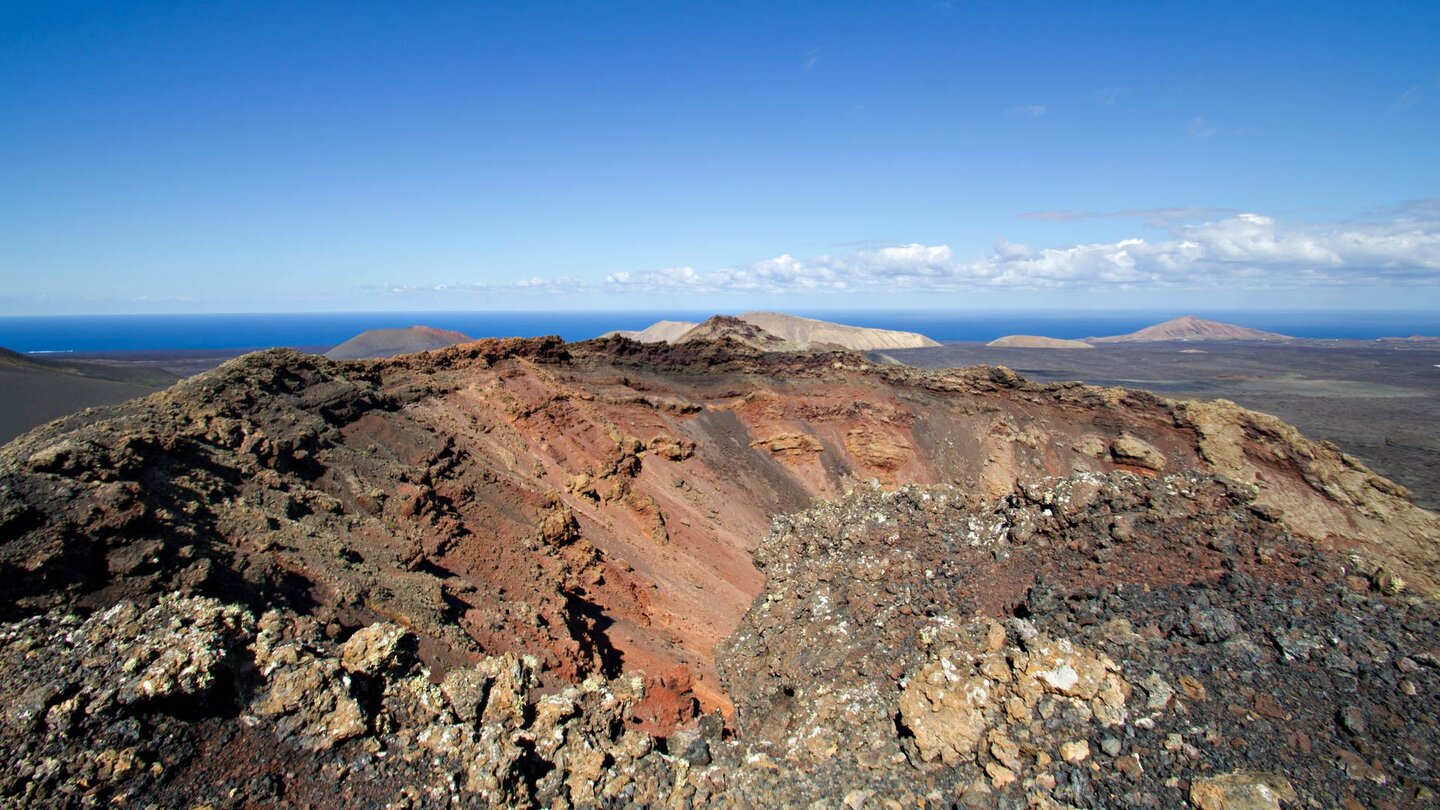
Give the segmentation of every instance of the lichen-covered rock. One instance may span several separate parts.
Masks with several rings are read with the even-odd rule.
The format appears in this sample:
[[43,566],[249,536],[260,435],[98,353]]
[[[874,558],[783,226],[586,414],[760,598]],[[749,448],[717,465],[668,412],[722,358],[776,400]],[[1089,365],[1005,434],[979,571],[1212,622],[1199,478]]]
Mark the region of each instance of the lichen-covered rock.
[[[1116,695],[1115,713],[1124,718],[1124,703],[1131,690],[1114,662],[1063,639],[1053,639],[1030,630],[1019,646],[1006,644],[1004,630],[995,622],[982,622],[959,634],[973,645],[945,649],[924,664],[916,674],[906,678],[899,697],[900,721],[913,735],[921,760],[928,762],[938,759],[948,765],[973,761],[982,741],[989,738],[988,753],[1012,774],[1024,768],[1013,749],[1012,736],[1026,737],[1029,722],[1049,695],[1044,711],[1067,720],[1082,734],[1090,721],[1113,725],[1110,716],[1092,709],[1087,702],[1105,691]],[[1060,754],[1068,760],[1065,745],[1074,753],[1076,742],[1062,744]]]
[[[203,704],[232,663],[229,659],[235,654],[233,639],[248,630],[251,618],[241,609],[208,599],[167,597],[156,607],[143,613],[131,603],[122,603],[100,615],[89,627],[90,640],[118,648],[122,671],[117,698],[123,702],[150,700],[182,700],[194,705]],[[160,626],[160,617],[168,614],[165,622]],[[139,628],[125,626],[138,622]]]
[[[253,621],[243,609],[206,598],[167,596],[148,609],[124,601],[70,629],[79,619],[64,616],[53,622],[31,620],[28,633],[42,634],[48,625],[55,638],[29,636],[36,663],[49,659],[56,662],[54,672],[38,665],[33,671],[15,672],[7,685],[21,695],[5,714],[18,729],[45,719],[47,710],[68,696],[69,711],[112,704],[150,706],[190,713],[208,710],[218,688],[232,676]],[[33,687],[16,689],[33,678],[38,681]]]
[[502,807],[531,806],[584,807],[624,800],[658,805],[694,762],[659,753],[655,740],[632,724],[632,709],[643,697],[643,678],[595,679],[534,701],[538,659],[508,654],[454,669],[437,686],[404,650],[414,637],[391,623],[360,627],[343,645],[332,642],[314,621],[285,610],[269,610],[257,623],[244,608],[195,597],[165,597],[148,609],[127,602],[84,620],[63,614],[0,625],[0,742],[16,756],[0,764],[0,803],[44,807],[82,804],[241,805],[288,800],[319,806],[380,806],[400,800]]
[[996,703],[995,684],[981,676],[964,674],[949,657],[944,657],[922,669],[901,692],[899,700],[900,717],[905,726],[914,736],[921,758],[926,761],[940,760],[949,765],[973,759],[978,746],[988,730]]
[[411,651],[407,648],[414,646],[415,640],[413,634],[398,626],[388,623],[377,623],[356,631],[341,647],[341,665],[351,673],[372,676],[391,670],[404,669]]
[[448,672],[440,683],[440,690],[459,720],[472,725],[480,721],[482,712],[487,702],[489,687],[495,678],[473,667],[459,667]]
[[[1087,700],[1096,696],[1104,685],[1108,671],[1116,669],[1114,663],[1087,650],[1078,649],[1066,639],[1037,641],[1027,642],[1023,676],[1036,682],[1043,690],[1066,696]],[[1022,681],[1018,691],[1028,692],[1026,681]]]
[[1074,444],[1075,450],[1086,455],[1097,458],[1104,456],[1108,452],[1109,446],[1104,437],[1088,432],[1077,439]]
[[512,653],[507,653],[501,656],[485,658],[476,666],[476,670],[489,681],[489,687],[481,717],[482,723],[512,727],[522,725],[526,715],[527,697],[531,688],[535,685],[539,674],[539,662],[531,656],[518,656]]
[[333,660],[317,658],[305,652],[298,652],[295,661],[280,664],[267,672],[268,689],[252,709],[257,715],[273,718],[280,737],[295,737],[307,748],[328,748],[344,740],[363,734],[367,730],[368,716],[351,692],[351,676]]
[[[350,738],[364,734],[369,726],[369,715],[357,699],[351,674],[336,657],[324,655],[321,649],[322,639],[312,623],[295,623],[284,613],[272,610],[262,617],[254,646],[256,666],[264,681],[250,710],[257,716],[268,718],[281,738],[292,738],[308,749],[324,749]],[[379,632],[367,633],[366,637],[382,635],[386,626],[381,625]],[[356,651],[365,649],[363,642],[349,649]]]
[[675,438],[667,436],[654,436],[645,447],[651,453],[671,461],[682,461],[694,456],[696,449],[696,443],[692,440]]

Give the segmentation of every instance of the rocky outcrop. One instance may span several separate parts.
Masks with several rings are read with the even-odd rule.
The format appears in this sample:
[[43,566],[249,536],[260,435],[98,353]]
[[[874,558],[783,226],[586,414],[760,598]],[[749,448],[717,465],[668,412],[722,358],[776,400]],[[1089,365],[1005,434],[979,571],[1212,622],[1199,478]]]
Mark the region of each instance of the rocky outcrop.
[[867,426],[861,426],[846,432],[843,440],[845,448],[866,468],[889,472],[894,472],[906,464],[915,453],[908,442],[892,434]]
[[784,433],[757,440],[751,443],[750,447],[764,450],[783,461],[797,462],[806,460],[813,454],[821,453],[824,449],[823,443],[815,437],[807,434],[791,433]]
[[1277,418],[1247,410],[1224,399],[1207,402],[1192,401],[1176,406],[1178,423],[1196,432],[1198,451],[1208,466],[1216,472],[1255,487],[1257,502],[1278,516],[1297,533],[1312,538],[1345,537],[1339,545],[1360,553],[1358,563],[1373,572],[1398,575],[1432,597],[1440,594],[1440,516],[1415,507],[1408,490],[1372,472],[1358,460],[1328,442],[1313,442]]
[[799,345],[788,343],[783,339],[766,331],[752,323],[736,318],[724,316],[715,316],[695,326],[668,342],[678,344],[706,341],[731,341],[749,348],[761,351],[794,351],[804,347]]

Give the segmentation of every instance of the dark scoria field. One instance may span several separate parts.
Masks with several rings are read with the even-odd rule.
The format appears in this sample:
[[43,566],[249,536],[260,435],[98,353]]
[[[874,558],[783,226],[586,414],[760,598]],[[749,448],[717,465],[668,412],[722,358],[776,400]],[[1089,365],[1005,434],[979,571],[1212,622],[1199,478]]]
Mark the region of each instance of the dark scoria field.
[[627,341],[484,341],[395,360],[338,364],[289,351],[251,355],[154,396],[47,425],[0,449],[0,741],[0,802],[19,807],[1144,807],[1173,808],[1428,807],[1437,804],[1440,695],[1440,519],[1339,450],[1244,409],[1075,384],[1036,385],[1000,368],[932,372],[871,364],[848,352],[762,353],[723,339],[710,343],[647,347]]

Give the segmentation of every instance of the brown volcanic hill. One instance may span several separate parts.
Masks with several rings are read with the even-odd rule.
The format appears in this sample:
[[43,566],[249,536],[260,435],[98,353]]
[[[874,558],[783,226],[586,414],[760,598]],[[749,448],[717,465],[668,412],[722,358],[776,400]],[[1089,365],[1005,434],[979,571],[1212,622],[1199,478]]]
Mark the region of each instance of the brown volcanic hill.
[[672,342],[700,324],[695,322],[662,320],[655,323],[643,330],[638,331],[618,330],[607,333],[600,337],[623,336],[644,343],[655,343]]
[[1187,341],[1248,340],[1265,341],[1286,341],[1294,339],[1281,334],[1252,329],[1236,325],[1202,319],[1192,316],[1183,316],[1124,335],[1088,339],[1093,343]]
[[342,343],[325,353],[326,357],[333,360],[377,359],[432,350],[471,341],[471,337],[459,332],[424,326],[413,326],[404,328],[368,330]]
[[[146,399],[68,418],[0,449],[0,703],[0,738],[19,755],[0,765],[0,795],[35,805],[91,790],[97,801],[336,801],[377,807],[407,794],[426,807],[457,794],[488,806],[682,802],[781,807],[867,791],[910,804],[931,792],[1019,802],[1031,790],[1074,805],[1174,806],[1187,785],[1239,789],[1255,770],[1280,770],[1319,805],[1434,795],[1435,734],[1417,719],[1434,711],[1440,687],[1433,606],[1404,599],[1440,583],[1440,520],[1352,459],[1272,419],[1224,403],[1184,404],[1122,389],[1030,384],[1001,367],[932,372],[870,364],[851,352],[761,352],[729,340],[647,345],[619,339],[570,344],[551,339],[474,342],[422,355],[341,364],[283,349],[247,356]],[[957,705],[946,674],[982,680],[1019,703]],[[687,727],[700,707],[735,707],[737,739],[721,740],[716,724]],[[1286,716],[1322,756],[1302,758],[1275,728]],[[906,492],[848,493],[868,479]],[[1338,796],[1332,761],[1356,777]],[[1077,767],[1105,751],[1100,774]]]
[[932,347],[942,345],[921,334],[904,331],[852,326],[773,312],[747,312],[738,317],[792,344],[802,347],[822,344],[842,347],[855,351],[879,351],[888,349]]
[[35,357],[0,348],[0,444],[30,429],[51,420],[89,407],[111,404],[146,395],[173,384],[179,377],[158,369],[137,369],[98,363]]
[[795,351],[799,348],[747,321],[727,316],[714,316],[668,342],[679,344],[706,341],[733,341],[743,346],[760,351]]
[[1093,345],[1084,341],[1053,338],[1040,336],[1024,335],[1009,335],[991,341],[985,346],[992,347],[1053,349],[1093,349]]
[[[889,349],[934,347],[941,344],[919,333],[853,326],[772,312],[748,312],[733,318],[728,318],[727,323],[736,320],[745,322],[780,339],[774,350],[791,350],[809,348],[841,348],[863,352]],[[700,324],[677,321],[660,321],[639,332],[614,331],[600,337],[623,336],[645,343],[664,342],[674,343]]]

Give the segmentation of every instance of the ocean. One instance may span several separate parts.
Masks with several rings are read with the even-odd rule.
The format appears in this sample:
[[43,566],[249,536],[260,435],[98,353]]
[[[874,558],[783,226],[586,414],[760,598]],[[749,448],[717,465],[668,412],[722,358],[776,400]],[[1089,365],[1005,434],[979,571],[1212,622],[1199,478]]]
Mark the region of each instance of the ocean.
[[[0,317],[0,347],[27,353],[258,349],[285,346],[310,349],[333,346],[369,329],[422,325],[458,331],[477,338],[488,337],[558,335],[567,340],[589,339],[612,329],[641,329],[660,319],[701,321],[712,313],[690,311],[628,312],[427,312],[267,314],[28,316]],[[916,331],[941,341],[987,341],[1006,334],[1037,334],[1063,339],[1122,334],[1175,317],[1177,312],[1086,312],[1074,313],[994,311],[831,311],[796,311],[800,315],[855,325]],[[1207,312],[1183,313],[1299,337],[1361,339],[1418,334],[1440,335],[1440,312]]]

